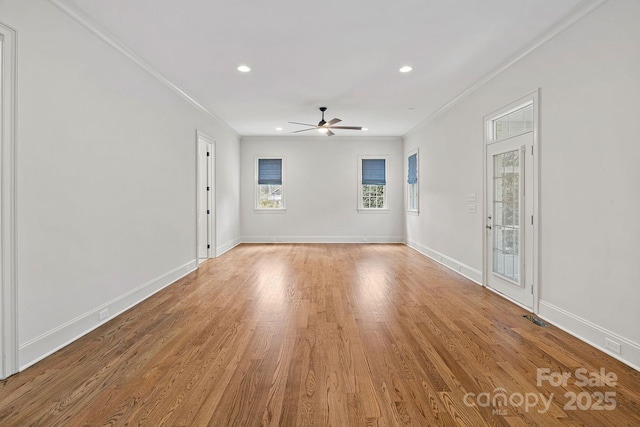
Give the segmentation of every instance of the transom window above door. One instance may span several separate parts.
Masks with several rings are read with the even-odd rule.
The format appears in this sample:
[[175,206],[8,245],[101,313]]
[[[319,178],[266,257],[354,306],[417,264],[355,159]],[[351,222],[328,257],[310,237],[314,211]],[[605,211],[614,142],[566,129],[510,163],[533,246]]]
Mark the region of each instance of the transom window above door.
[[491,139],[495,141],[525,133],[533,130],[533,104],[530,104],[522,106],[511,112],[505,114],[497,118],[492,121],[493,127],[492,137]]

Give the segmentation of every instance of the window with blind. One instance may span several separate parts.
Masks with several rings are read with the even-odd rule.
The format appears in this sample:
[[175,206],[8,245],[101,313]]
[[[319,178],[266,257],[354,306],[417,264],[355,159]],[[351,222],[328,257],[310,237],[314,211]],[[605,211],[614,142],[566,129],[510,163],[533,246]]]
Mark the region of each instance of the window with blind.
[[360,179],[359,192],[359,210],[370,211],[383,210],[387,210],[387,191],[386,180],[387,172],[386,168],[387,164],[386,158],[378,157],[362,157],[359,163],[359,175]]
[[258,158],[256,170],[257,194],[256,209],[285,209],[284,198],[283,171],[283,158]]
[[408,156],[408,166],[407,189],[407,210],[411,212],[418,212],[418,152],[416,151]]

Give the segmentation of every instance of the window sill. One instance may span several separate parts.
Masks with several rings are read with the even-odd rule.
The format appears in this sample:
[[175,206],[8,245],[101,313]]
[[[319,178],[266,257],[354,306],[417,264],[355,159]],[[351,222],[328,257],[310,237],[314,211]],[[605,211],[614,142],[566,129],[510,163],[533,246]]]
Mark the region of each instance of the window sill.
[[373,214],[387,214],[389,213],[389,209],[387,208],[358,208],[358,213]]
[[419,216],[419,211],[417,210],[407,210],[406,212],[408,215]]
[[267,214],[283,214],[287,212],[287,208],[254,208],[254,213]]

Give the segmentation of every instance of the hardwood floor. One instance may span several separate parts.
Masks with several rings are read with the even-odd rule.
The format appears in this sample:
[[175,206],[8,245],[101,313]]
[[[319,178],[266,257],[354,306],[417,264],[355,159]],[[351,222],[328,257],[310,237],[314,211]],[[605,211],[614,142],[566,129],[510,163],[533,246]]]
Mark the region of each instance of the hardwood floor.
[[[241,245],[221,257],[202,264],[200,269],[39,363],[0,384],[0,426],[88,426],[117,425],[180,426],[306,426],[440,426],[554,426],[640,426],[640,373],[551,326],[540,327],[522,317],[527,312],[402,245]],[[563,374],[571,374],[564,385],[555,381]],[[592,382],[580,387],[584,375]]]

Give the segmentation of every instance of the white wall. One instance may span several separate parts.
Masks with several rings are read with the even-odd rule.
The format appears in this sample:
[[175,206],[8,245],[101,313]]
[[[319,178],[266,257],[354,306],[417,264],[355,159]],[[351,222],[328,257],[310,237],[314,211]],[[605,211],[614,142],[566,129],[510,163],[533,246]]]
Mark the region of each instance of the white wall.
[[[412,150],[418,149],[419,165],[419,215],[406,215],[406,242],[413,247],[458,271],[475,281],[480,282],[482,274],[482,179],[483,175],[482,118],[484,107],[465,103],[459,104],[449,114],[441,115],[405,137],[405,157],[403,165],[406,170],[406,158]],[[468,193],[476,194],[476,214],[468,213]]]
[[239,136],[231,133],[224,128],[216,126],[210,135],[215,138],[215,204],[214,208],[216,212],[215,217],[216,225],[215,238],[217,257],[240,243],[240,155]]
[[639,220],[640,148],[637,123],[640,94],[640,3],[632,0],[617,0],[608,2],[436,118],[425,123],[405,137],[405,153],[420,147],[421,215],[406,217],[407,238],[414,247],[436,251],[478,270],[482,270],[482,242],[483,224],[481,214],[467,214],[466,194],[470,192],[482,193],[482,116],[538,88],[541,90],[540,271],[540,315],[599,347],[603,347],[605,336],[622,343],[622,355],[615,355],[635,367],[640,366],[640,277]]
[[[402,242],[403,230],[404,194],[402,160],[403,145],[401,138],[334,137],[284,137],[243,137],[241,141],[241,228],[242,240],[248,242],[361,242],[365,239],[370,242]],[[387,184],[389,209],[387,213],[358,213],[358,157],[368,155],[388,156]],[[255,167],[256,157],[285,156],[285,171],[286,213],[260,213],[255,211]],[[326,170],[322,165],[332,165]]]
[[239,235],[239,137],[221,122],[199,110],[46,1],[3,0],[0,4],[0,19],[18,30],[17,193],[17,259],[20,366],[28,365],[100,324],[98,312],[107,309],[111,317],[196,267],[195,199],[196,128],[216,139],[218,247],[223,250],[237,243]]

